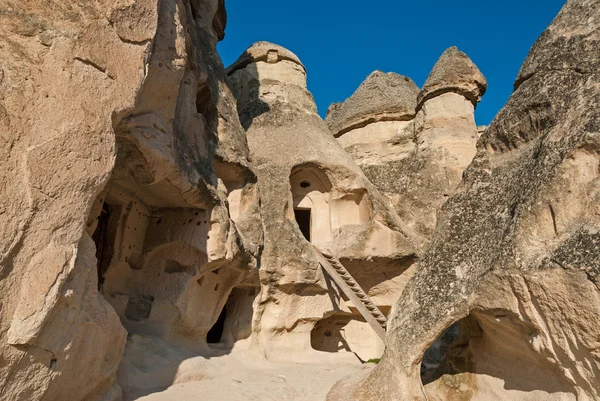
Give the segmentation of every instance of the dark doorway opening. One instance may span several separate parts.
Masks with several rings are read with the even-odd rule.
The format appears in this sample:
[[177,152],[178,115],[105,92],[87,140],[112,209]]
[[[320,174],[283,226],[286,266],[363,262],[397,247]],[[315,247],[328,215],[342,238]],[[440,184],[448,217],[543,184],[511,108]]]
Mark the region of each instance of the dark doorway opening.
[[107,269],[109,262],[107,256],[110,247],[109,242],[109,232],[108,228],[111,215],[111,207],[105,203],[104,203],[99,217],[97,226],[92,236],[94,242],[96,247],[97,268],[98,280],[98,289],[100,290],[104,280],[103,276]]
[[223,333],[224,325],[227,315],[226,306],[224,306],[222,311],[213,327],[208,331],[207,336],[207,343],[211,343],[215,344],[220,342]]
[[310,209],[295,209],[294,211],[295,219],[301,231],[304,236],[309,242],[311,241],[310,234],[310,229],[311,213]]

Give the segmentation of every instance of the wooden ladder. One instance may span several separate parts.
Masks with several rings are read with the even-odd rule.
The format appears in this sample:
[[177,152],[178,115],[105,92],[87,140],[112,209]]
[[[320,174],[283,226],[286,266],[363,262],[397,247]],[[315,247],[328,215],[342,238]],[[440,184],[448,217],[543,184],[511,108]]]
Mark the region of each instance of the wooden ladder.
[[336,258],[327,251],[322,251],[313,246],[320,263],[330,277],[356,307],[361,314],[375,331],[384,342],[387,319],[368,296],[337,258]]

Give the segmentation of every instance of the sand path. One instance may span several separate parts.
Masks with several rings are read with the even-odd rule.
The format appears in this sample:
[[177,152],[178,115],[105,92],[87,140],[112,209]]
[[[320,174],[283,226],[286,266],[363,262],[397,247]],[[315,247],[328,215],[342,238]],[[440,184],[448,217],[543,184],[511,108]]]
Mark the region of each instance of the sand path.
[[233,368],[228,376],[222,376],[212,379],[176,384],[163,391],[134,399],[138,401],[190,401],[194,400],[215,401],[325,401],[327,393],[336,382],[346,376],[367,369],[371,369],[373,365],[300,364],[286,363],[275,363],[261,362],[256,364],[250,363],[241,364],[237,369]]

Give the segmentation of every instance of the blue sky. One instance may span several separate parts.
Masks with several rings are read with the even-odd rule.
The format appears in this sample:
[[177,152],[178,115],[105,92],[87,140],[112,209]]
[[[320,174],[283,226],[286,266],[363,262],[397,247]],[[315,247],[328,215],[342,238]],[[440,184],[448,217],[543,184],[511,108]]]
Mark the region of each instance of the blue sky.
[[217,46],[226,67],[255,41],[265,40],[284,46],[298,55],[307,69],[309,89],[314,95],[320,113],[323,117],[330,103],[344,100],[351,95],[368,74],[377,69],[387,72],[393,71],[411,78],[421,87],[437,59],[446,48],[454,45],[471,57],[488,79],[488,91],[476,111],[477,125],[488,124],[502,107],[512,92],[513,81],[532,44],[553,19],[566,1],[562,0],[373,0],[369,2],[354,0],[226,0],[228,19],[225,39]]

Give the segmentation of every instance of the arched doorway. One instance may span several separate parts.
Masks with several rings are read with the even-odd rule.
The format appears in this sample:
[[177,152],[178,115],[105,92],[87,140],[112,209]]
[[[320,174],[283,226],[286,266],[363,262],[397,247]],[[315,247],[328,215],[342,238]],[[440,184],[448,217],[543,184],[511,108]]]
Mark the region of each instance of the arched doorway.
[[291,193],[293,206],[294,220],[298,225],[300,231],[309,242],[316,243],[328,242],[331,241],[331,226],[330,207],[331,197],[330,193],[332,185],[326,174],[317,167],[309,166],[301,166],[294,169],[290,176]]

